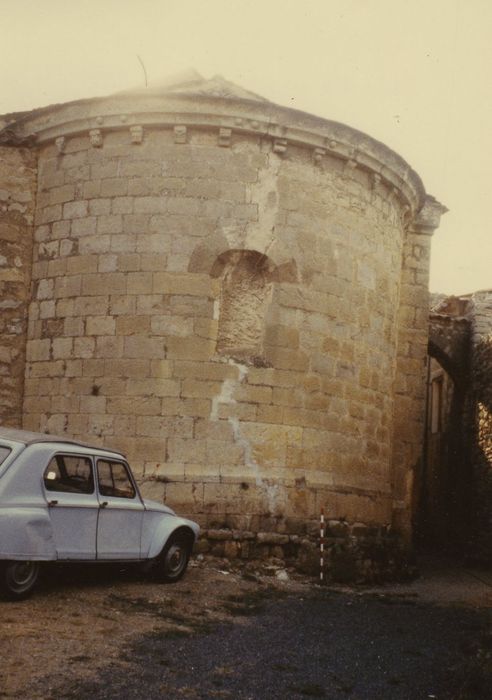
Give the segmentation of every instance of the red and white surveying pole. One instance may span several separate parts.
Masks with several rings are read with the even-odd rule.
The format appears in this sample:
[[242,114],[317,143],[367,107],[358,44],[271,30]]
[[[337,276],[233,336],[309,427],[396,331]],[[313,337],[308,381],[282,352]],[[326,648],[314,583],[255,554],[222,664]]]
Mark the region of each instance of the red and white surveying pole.
[[322,506],[320,516],[320,584],[322,584],[324,579],[324,534],[325,530],[324,523],[324,509]]

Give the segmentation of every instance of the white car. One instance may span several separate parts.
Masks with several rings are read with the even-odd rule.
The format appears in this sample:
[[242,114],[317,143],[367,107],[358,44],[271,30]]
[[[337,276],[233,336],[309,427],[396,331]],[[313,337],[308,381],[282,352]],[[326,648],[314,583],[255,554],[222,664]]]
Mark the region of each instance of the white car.
[[193,545],[199,535],[199,527],[195,522],[179,517],[167,506],[142,498],[125,457],[120,453],[111,450],[79,443],[63,438],[0,427],[0,587],[9,598],[22,598],[29,594],[37,582],[40,566],[44,562],[144,562],[158,580],[172,582],[179,580],[185,572]]

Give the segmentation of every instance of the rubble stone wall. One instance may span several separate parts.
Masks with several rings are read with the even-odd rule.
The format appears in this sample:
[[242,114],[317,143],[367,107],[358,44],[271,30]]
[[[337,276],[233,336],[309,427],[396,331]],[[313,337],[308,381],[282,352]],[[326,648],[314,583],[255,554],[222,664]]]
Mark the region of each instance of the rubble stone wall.
[[32,246],[32,230],[34,211],[36,180],[36,154],[27,149],[0,145],[0,424],[12,427],[22,427],[22,408],[25,362],[25,350],[27,331],[27,314],[30,298],[30,293]]
[[492,290],[474,293],[471,298],[472,302],[471,314],[472,322],[471,373],[471,424],[472,494],[473,510],[472,515],[473,539],[472,543],[473,555],[481,561],[492,563]]

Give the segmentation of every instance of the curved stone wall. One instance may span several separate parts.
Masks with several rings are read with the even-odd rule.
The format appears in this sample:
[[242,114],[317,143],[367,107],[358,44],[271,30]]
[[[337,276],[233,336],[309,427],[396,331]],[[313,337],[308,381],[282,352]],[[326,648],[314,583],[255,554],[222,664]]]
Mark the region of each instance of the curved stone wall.
[[275,153],[270,139],[240,135],[222,148],[213,132],[187,130],[185,143],[177,143],[175,130],[148,130],[140,143],[133,143],[127,129],[109,132],[98,144],[90,134],[67,139],[61,154],[55,144],[43,146],[39,156],[39,188],[33,274],[35,292],[32,304],[24,424],[30,429],[69,434],[87,441],[97,439],[126,452],[149,493],[212,522],[223,519],[243,528],[264,529],[273,516],[287,518],[300,527],[324,505],[333,516],[379,524],[390,522],[390,430],[402,237],[402,203],[368,174],[327,155],[318,164],[306,148],[291,146],[288,153]]
[[23,420],[25,428],[69,435],[124,450],[134,467],[145,493],[197,518],[216,542],[214,551],[248,554],[255,546],[302,545],[301,535],[317,533],[320,508],[325,509],[334,543],[380,536],[394,521],[403,533],[409,522],[412,474],[418,454],[424,401],[429,236],[444,209],[424,192],[420,179],[399,156],[382,144],[346,126],[277,106],[216,78],[159,92],[146,91],[72,103],[14,116],[0,136],[13,150],[24,143],[38,154],[38,176]]

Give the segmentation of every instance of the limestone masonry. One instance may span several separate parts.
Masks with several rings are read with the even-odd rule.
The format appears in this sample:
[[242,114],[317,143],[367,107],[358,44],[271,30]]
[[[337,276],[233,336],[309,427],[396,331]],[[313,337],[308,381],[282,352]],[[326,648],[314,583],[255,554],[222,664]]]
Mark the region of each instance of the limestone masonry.
[[428,320],[428,276],[430,239],[445,208],[425,193],[420,178],[398,155],[379,142],[347,126],[275,105],[220,78],[194,78],[157,90],[145,89],[4,116],[0,124],[0,255],[1,325],[0,348],[0,419],[3,424],[70,436],[124,450],[138,476],[144,493],[195,517],[207,531],[216,552],[246,556],[262,545],[279,555],[281,546],[304,557],[324,506],[333,543],[384,539],[391,529],[407,541],[410,536],[412,477],[420,456],[423,431]]

